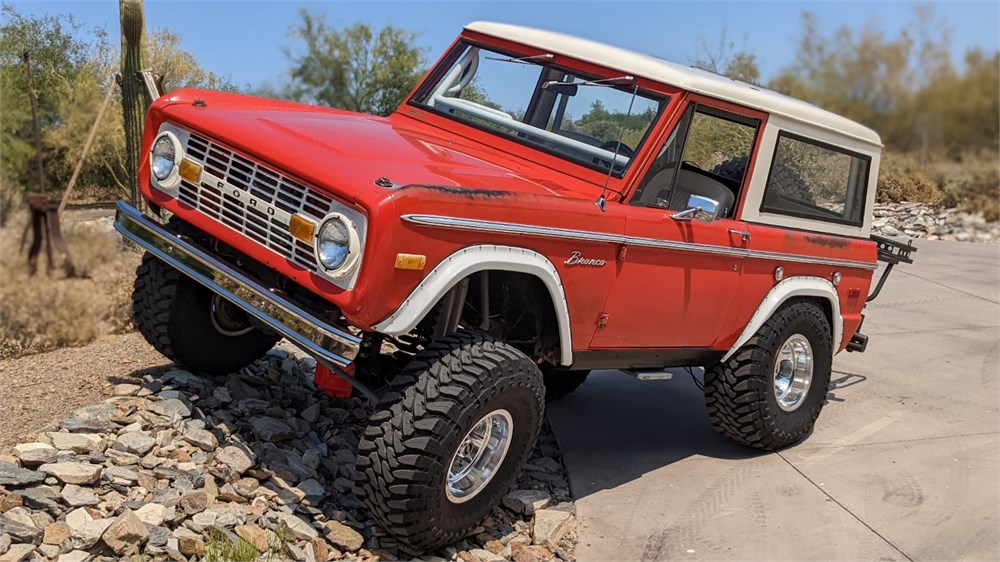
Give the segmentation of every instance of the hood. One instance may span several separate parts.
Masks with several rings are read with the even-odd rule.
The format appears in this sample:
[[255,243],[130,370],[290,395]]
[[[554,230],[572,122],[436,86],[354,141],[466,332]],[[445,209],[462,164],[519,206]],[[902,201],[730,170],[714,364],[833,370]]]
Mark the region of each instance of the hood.
[[538,195],[573,197],[594,197],[594,186],[572,177],[558,183],[551,181],[552,171],[449,132],[399,115],[385,118],[277,100],[199,90],[180,90],[158,101],[153,107],[163,113],[164,118],[241,150],[260,161],[267,162],[317,186],[323,186],[351,199],[364,198],[366,192],[386,192],[374,182],[384,177],[397,186],[420,185],[489,190]]

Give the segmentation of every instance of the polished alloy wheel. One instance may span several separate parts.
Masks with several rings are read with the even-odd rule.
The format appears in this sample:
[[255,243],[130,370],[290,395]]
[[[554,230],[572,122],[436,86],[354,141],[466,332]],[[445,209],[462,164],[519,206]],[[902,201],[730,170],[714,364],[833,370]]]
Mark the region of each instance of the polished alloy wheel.
[[484,489],[502,465],[511,442],[513,423],[510,413],[504,409],[499,409],[487,414],[477,422],[460,443],[448,469],[446,488],[447,498],[454,503],[462,503],[471,499]]
[[813,378],[813,353],[812,348],[807,338],[800,334],[793,334],[780,347],[775,361],[773,379],[773,389],[778,405],[783,411],[790,412],[795,411],[802,403],[807,394]]

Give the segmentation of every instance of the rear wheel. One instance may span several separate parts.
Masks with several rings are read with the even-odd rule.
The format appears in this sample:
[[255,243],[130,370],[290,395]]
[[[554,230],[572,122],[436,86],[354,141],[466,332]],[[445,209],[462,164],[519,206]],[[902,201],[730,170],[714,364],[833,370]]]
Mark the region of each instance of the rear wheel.
[[359,445],[357,464],[357,494],[375,521],[394,536],[411,552],[424,552],[455,542],[473,531],[510,489],[533,447],[540,428],[544,406],[544,389],[538,366],[516,349],[482,332],[462,331],[438,340],[417,355],[390,384]]
[[759,331],[728,360],[706,370],[704,390],[707,409],[715,429],[735,442],[758,449],[773,450],[790,445],[804,438],[811,430],[824,404],[832,367],[832,349],[830,325],[823,310],[813,301],[793,301],[782,307],[763,325]]
[[279,336],[263,332],[251,323],[246,313],[234,305],[205,288],[154,256],[146,252],[138,269],[133,294],[133,316],[140,333],[159,352],[179,366],[192,371],[213,375],[226,374],[237,370],[260,358],[278,342]]

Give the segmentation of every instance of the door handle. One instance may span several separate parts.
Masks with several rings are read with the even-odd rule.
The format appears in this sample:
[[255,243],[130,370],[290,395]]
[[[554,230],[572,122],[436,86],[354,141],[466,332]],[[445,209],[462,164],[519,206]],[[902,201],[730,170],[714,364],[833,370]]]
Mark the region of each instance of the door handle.
[[746,242],[750,240],[751,234],[749,231],[732,228],[728,229],[730,234],[735,234],[741,237],[742,241]]

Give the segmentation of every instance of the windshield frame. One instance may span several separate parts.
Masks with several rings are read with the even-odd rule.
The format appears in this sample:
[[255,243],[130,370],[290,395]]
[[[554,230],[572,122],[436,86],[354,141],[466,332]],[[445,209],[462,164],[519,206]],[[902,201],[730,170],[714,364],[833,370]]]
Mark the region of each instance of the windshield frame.
[[[406,105],[434,115],[451,123],[455,123],[525,147],[554,158],[560,163],[569,163],[589,172],[620,180],[624,178],[633,170],[643,165],[640,157],[651,138],[655,136],[663,119],[677,98],[675,94],[650,89],[642,84],[649,81],[634,77],[628,84],[612,88],[631,96],[634,90],[637,99],[643,98],[656,104],[656,113],[633,152],[624,165],[610,166],[581,159],[547,146],[453,114],[426,103],[428,98],[441,86],[441,82],[469,48],[480,48],[482,56],[497,55],[514,59],[528,59],[521,63],[512,60],[511,64],[529,64],[538,68],[539,76],[533,89],[527,108],[529,115],[538,101],[542,85],[548,69],[570,74],[576,79],[596,81],[622,76],[623,72],[596,67],[607,71],[598,73],[582,68],[572,56],[546,53],[540,49],[528,46],[518,50],[461,35],[429,72],[407,100]],[[519,121],[527,127],[553,134],[559,134]],[[536,60],[546,55],[552,56],[552,60]],[[611,86],[580,86],[598,88]],[[631,116],[640,114],[633,109]],[[517,48],[521,44],[510,44]],[[609,156],[614,153],[608,149]]]

